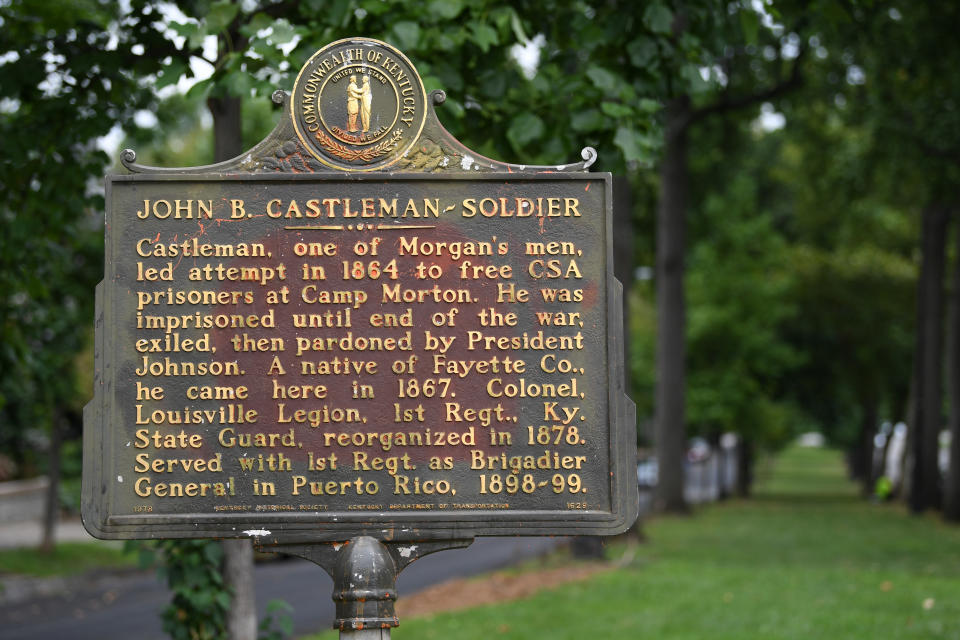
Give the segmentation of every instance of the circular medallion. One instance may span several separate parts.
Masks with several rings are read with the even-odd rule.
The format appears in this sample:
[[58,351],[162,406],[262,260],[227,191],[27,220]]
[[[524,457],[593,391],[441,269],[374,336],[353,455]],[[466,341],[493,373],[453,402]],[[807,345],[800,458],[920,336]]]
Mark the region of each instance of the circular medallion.
[[426,95],[421,79],[412,64],[400,51],[381,41],[364,38],[350,38],[333,43],[316,52],[306,63],[296,79],[291,100],[291,114],[298,137],[311,154],[328,166],[347,171],[370,171],[390,166],[406,153],[419,137],[426,119]]

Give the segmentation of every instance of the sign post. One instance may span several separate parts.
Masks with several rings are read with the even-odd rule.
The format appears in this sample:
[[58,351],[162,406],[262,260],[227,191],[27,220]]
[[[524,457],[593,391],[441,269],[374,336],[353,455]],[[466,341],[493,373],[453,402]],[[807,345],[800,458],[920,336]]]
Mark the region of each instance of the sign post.
[[396,573],[420,555],[466,545],[478,535],[603,535],[623,532],[637,517],[633,405],[623,393],[622,290],[612,273],[611,175],[586,172],[597,154],[585,148],[582,162],[543,168],[501,163],[473,153],[444,130],[434,111],[444,93],[426,94],[416,70],[401,52],[376,39],[352,38],[323,47],[304,65],[291,93],[274,93],[285,112],[268,138],[238,158],[211,166],[173,169],[141,166],[129,149],[121,157],[130,174],[107,176],[106,274],[97,291],[96,395],[85,410],[83,516],[86,529],[99,538],[249,537],[262,546],[307,558],[326,568],[334,580],[340,630],[388,629],[398,623],[393,610]]

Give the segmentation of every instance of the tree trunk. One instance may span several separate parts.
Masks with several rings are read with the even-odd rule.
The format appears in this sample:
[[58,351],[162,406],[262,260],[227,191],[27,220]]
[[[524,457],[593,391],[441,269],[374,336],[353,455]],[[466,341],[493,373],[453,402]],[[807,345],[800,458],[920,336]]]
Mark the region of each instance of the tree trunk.
[[243,152],[242,143],[242,99],[237,97],[229,96],[227,97],[211,97],[206,101],[213,118],[214,148],[214,161],[219,162],[239,156]]
[[603,537],[598,536],[576,536],[572,538],[570,550],[573,557],[580,559],[592,559],[601,560],[605,558],[605,550]]
[[59,411],[55,411],[52,421],[48,454],[48,486],[45,501],[42,537],[40,544],[40,552],[49,553],[54,550],[56,543],[56,527],[59,517],[59,489],[61,473],[61,447],[63,436],[62,418]]
[[666,138],[661,170],[661,191],[657,213],[656,272],[657,326],[655,412],[655,446],[659,467],[659,480],[655,494],[654,509],[667,512],[687,512],[684,496],[685,425],[684,420],[685,386],[685,330],[686,324],[684,290],[685,217],[688,186],[687,127],[691,109],[688,95],[668,101],[666,108]]
[[753,482],[754,460],[754,445],[752,441],[741,437],[738,446],[737,469],[737,495],[742,498],[747,498],[751,496]]
[[923,215],[921,244],[922,258],[918,289],[916,340],[915,354],[916,398],[913,420],[913,456],[909,500],[910,511],[917,513],[940,506],[940,475],[938,467],[938,438],[941,427],[942,377],[942,335],[943,287],[945,255],[945,235],[947,224],[947,210],[937,202],[924,208]]
[[894,486],[894,494],[906,504],[909,500],[912,475],[915,430],[912,424],[916,409],[917,397],[917,367],[914,365],[912,370],[904,421],[907,426],[905,441],[901,456],[896,462],[899,470],[899,486]]
[[862,417],[860,430],[853,454],[852,466],[857,480],[861,482],[863,495],[868,498],[874,491],[875,474],[873,461],[874,439],[877,429],[878,412],[877,403],[874,399],[867,399],[862,402]]
[[960,221],[956,225],[956,254],[949,300],[947,356],[948,360],[949,428],[951,436],[949,467],[944,492],[944,518],[949,521],[960,522]]
[[257,623],[253,571],[253,548],[249,539],[228,539],[221,542],[224,552],[224,566],[223,571],[225,584],[230,587],[232,594],[231,606],[227,618],[228,640],[257,640]]
[[[254,581],[253,545],[247,538],[221,541],[224,554],[224,582],[232,593],[231,604],[227,619],[228,640],[256,640],[257,626]],[[209,97],[207,104],[213,118],[214,148],[214,162],[220,162],[238,156],[243,152],[242,144],[241,97]]]

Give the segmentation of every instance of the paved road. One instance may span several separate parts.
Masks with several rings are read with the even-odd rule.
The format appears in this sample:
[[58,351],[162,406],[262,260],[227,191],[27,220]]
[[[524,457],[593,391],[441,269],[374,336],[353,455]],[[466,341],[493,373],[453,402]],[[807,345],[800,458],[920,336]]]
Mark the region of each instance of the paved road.
[[[152,575],[135,574],[123,576],[107,576],[90,580],[82,591],[0,608],[0,638],[7,640],[100,640],[106,638],[135,638],[139,640],[165,640],[158,614],[169,598],[167,591]],[[541,554],[559,544],[564,539],[550,538],[481,538],[468,548],[441,552],[421,559],[404,570],[397,583],[401,597],[450,578],[474,575]],[[284,599],[294,607],[293,618],[296,635],[329,628],[333,622],[332,582],[322,569],[304,560],[290,559],[281,561],[259,564],[256,569],[258,604],[262,613],[270,599]]]

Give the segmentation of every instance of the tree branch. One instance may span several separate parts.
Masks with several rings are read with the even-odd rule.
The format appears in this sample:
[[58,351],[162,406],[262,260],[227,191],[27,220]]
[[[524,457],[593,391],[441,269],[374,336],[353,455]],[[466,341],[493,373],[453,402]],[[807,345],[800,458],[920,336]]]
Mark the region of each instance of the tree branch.
[[268,16],[277,19],[284,17],[297,7],[298,3],[290,0],[282,0],[282,1],[262,7],[254,13],[263,13]]
[[[947,143],[946,146],[934,142],[923,136],[925,129],[918,124],[914,115],[910,110],[897,105],[895,121],[902,123],[906,126],[893,128],[895,132],[908,138],[928,157],[944,160],[960,167],[960,147],[948,143],[953,141],[940,138],[939,142]],[[886,103],[891,105],[895,104],[895,99],[889,95],[881,94],[884,98]]]
[[717,101],[699,108],[692,110],[687,123],[688,126],[701,119],[717,113],[722,113],[747,107],[760,103],[773,100],[797,88],[802,84],[801,63],[806,52],[806,48],[801,48],[793,63],[790,75],[776,84],[763,90],[751,94],[731,97],[727,93]]
[[956,165],[960,166],[960,153],[955,149],[944,149],[931,144],[917,136],[916,138],[919,146],[926,155],[937,158],[946,160]]

